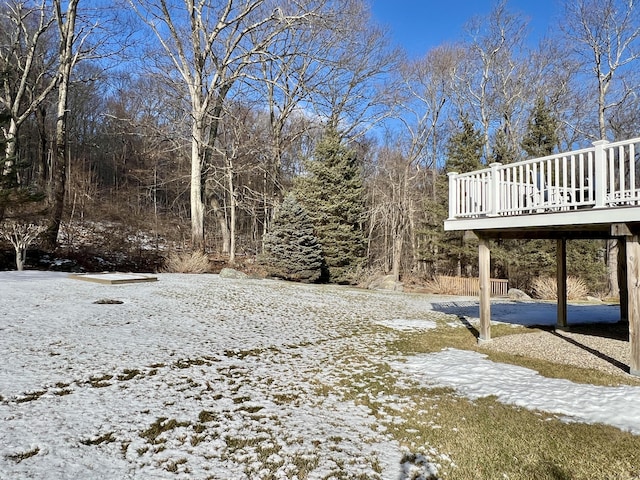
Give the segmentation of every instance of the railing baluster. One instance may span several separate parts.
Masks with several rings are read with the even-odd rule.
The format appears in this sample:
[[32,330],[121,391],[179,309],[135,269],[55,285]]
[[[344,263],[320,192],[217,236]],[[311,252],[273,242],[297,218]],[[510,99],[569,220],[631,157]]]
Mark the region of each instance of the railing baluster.
[[554,182],[552,171],[552,163],[549,158],[545,163],[545,174],[542,181],[542,187],[546,192],[546,198],[543,198],[543,201],[547,204],[551,202]]
[[635,174],[636,165],[635,164],[635,146],[632,142],[629,146],[629,176],[630,178],[629,183],[629,187],[631,191],[632,198],[634,199],[634,204],[637,204],[638,194],[636,187]]
[[490,194],[491,199],[489,203],[489,209],[488,214],[494,216],[498,215],[498,212],[500,208],[500,192],[499,192],[501,183],[499,177],[498,168],[502,164],[498,162],[490,164],[491,172],[490,177],[491,181]]
[[458,207],[457,194],[458,190],[457,185],[458,178],[457,177],[458,174],[455,172],[448,173],[449,183],[449,220],[455,219],[461,212]]
[[567,172],[568,168],[567,161],[567,157],[563,156],[561,160],[562,164],[561,166],[562,170],[562,189],[560,198],[563,207],[567,207],[571,201],[568,195],[568,183]]
[[609,200],[611,201],[616,198],[615,193],[616,195],[617,190],[615,186],[615,177],[616,179],[615,170],[615,152],[613,148],[607,148],[606,151],[606,155],[608,167],[608,186]]
[[576,160],[575,155],[570,155],[570,180],[571,202],[575,205],[578,201],[578,196],[579,190],[576,184]]
[[621,199],[627,197],[625,190],[626,190],[625,184],[626,186],[625,178],[626,174],[625,161],[625,151],[624,146],[620,145],[618,148],[618,156],[619,172],[617,177],[620,179],[619,192],[620,190]]
[[605,140],[601,140],[593,143],[595,148],[593,161],[594,165],[595,183],[595,208],[600,208],[605,207],[607,190],[607,160],[605,147],[609,142]]
[[524,185],[527,183],[523,177],[523,166],[519,164],[518,169],[518,183],[519,185],[518,198],[517,198],[519,210],[522,211],[522,209],[526,207],[526,188]]
[[[587,155],[587,161],[588,177],[590,180],[590,187],[588,191],[589,198],[589,202],[595,202],[596,194],[596,189],[595,166],[595,151],[591,152],[590,150]],[[604,178],[602,181],[604,182]]]
[[554,194],[552,199],[549,199],[555,204],[560,204],[561,182],[562,182],[561,173],[561,169],[562,157],[555,157],[551,160],[551,164],[553,169],[552,179]]
[[[583,203],[585,200],[584,195],[585,187],[591,187],[588,185],[588,181],[585,181],[584,155],[583,153],[580,153],[578,157],[578,172],[579,178],[578,185],[582,194],[581,194],[580,198]],[[589,196],[591,188],[587,188],[587,196]]]

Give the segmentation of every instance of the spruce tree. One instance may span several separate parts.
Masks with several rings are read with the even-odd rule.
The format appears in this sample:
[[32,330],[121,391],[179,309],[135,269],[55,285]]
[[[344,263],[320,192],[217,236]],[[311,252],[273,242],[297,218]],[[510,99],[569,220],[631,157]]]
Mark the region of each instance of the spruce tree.
[[[556,264],[555,258],[556,252],[556,245],[554,241],[539,239],[524,239],[520,240],[506,240],[502,242],[493,249],[494,267],[501,271],[503,275],[508,277],[511,285],[517,288],[528,290],[532,281],[537,277],[554,275]],[[521,144],[527,158],[538,158],[552,154],[557,141],[557,124],[549,112],[543,97],[539,96],[532,111],[527,124],[527,130]]]
[[482,161],[483,141],[481,133],[474,126],[467,114],[462,114],[460,119],[462,128],[451,136],[447,145],[447,154],[445,168],[447,172],[467,173],[482,168]]
[[519,156],[519,151],[510,144],[506,128],[503,124],[495,133],[494,138],[494,143],[492,149],[492,161],[501,163],[502,164],[508,164],[517,161]]
[[339,283],[352,283],[365,262],[365,241],[361,226],[365,217],[364,190],[360,165],[354,152],[343,145],[338,132],[333,129],[328,129],[316,148],[313,157],[305,162],[306,175],[299,177],[296,187],[297,196],[303,203],[312,218],[316,234],[320,242],[327,268],[323,280]]
[[[450,172],[465,173],[483,168],[482,157],[484,144],[481,132],[476,129],[466,113],[460,115],[461,128],[456,132],[452,134],[447,144],[445,171]],[[444,232],[442,238],[442,252],[453,262],[450,266],[450,272],[459,275],[474,273],[477,268],[477,248],[475,244],[465,240],[463,232]]]
[[263,252],[260,258],[260,263],[265,266],[270,275],[283,279],[302,282],[316,282],[321,277],[323,262],[321,247],[313,232],[314,228],[310,217],[293,195],[289,194],[284,199],[272,223],[270,232],[265,235],[263,241],[264,245]]
[[526,153],[528,158],[537,158],[551,155],[558,143],[558,137],[557,133],[558,127],[558,123],[549,110],[543,97],[539,96],[536,100],[535,106],[529,118],[527,126],[527,131],[522,141],[521,146]]

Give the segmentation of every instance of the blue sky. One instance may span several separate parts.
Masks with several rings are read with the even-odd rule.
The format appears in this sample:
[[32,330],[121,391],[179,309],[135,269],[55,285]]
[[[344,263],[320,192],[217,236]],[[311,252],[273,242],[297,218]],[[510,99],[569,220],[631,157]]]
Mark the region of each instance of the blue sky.
[[[419,57],[433,47],[446,42],[452,42],[463,38],[463,26],[473,16],[489,14],[497,0],[369,0],[374,18],[389,27],[395,41],[404,47],[411,57]],[[508,6],[511,11],[518,12],[529,18],[530,39],[534,40],[545,35],[549,27],[557,17],[560,11],[559,0],[509,0]]]

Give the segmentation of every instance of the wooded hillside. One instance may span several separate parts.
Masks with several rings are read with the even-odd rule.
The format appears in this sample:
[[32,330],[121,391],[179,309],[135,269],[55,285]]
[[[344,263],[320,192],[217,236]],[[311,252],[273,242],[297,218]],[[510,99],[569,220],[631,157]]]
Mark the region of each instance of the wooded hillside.
[[[170,253],[201,250],[227,264],[252,264],[263,255],[264,244],[285,196],[290,193],[312,221],[324,258],[323,280],[355,283],[377,274],[390,274],[406,282],[442,275],[476,275],[477,250],[473,240],[442,230],[447,212],[446,171],[469,171],[497,161],[504,163],[585,146],[598,139],[618,140],[640,135],[640,16],[636,3],[619,0],[563,0],[562,16],[538,44],[528,37],[527,19],[503,0],[484,17],[470,18],[456,44],[442,44],[413,59],[392,43],[384,26],[375,23],[366,0],[100,0],[7,0],[0,5],[0,223],[40,224],[44,231],[34,245],[44,268],[158,269]],[[505,241],[494,250],[494,278],[508,278],[512,286],[528,289],[534,277],[553,274],[555,243]],[[613,246],[592,242],[569,242],[569,274],[585,279],[595,294],[613,290],[604,271]],[[15,268],[12,245],[0,242],[0,268]]]

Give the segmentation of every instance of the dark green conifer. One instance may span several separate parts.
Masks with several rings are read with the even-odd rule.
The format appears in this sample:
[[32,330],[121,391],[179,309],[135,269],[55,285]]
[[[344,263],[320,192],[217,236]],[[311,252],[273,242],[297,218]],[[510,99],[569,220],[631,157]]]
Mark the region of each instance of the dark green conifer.
[[508,164],[519,160],[519,152],[509,141],[509,136],[505,125],[503,125],[495,132],[492,153],[492,161],[501,163],[502,164]]
[[474,126],[467,114],[462,114],[460,119],[462,128],[451,136],[447,145],[447,155],[445,167],[447,172],[465,173],[483,168],[482,161],[483,141],[481,133]]
[[271,230],[264,237],[264,250],[259,262],[265,266],[269,274],[282,279],[309,283],[318,281],[322,272],[323,259],[320,245],[314,233],[313,225],[310,217],[293,195],[289,194],[284,199],[272,223]]
[[521,146],[526,153],[528,158],[537,158],[551,155],[558,143],[558,123],[549,110],[543,97],[538,97],[536,103],[528,121],[527,131],[522,141]]
[[343,145],[338,132],[330,128],[316,147],[313,158],[305,162],[307,173],[300,178],[297,184],[297,195],[311,216],[317,236],[320,242],[327,267],[324,280],[339,283],[352,283],[365,261],[365,243],[362,225],[365,216],[364,191],[361,169],[355,152]]

